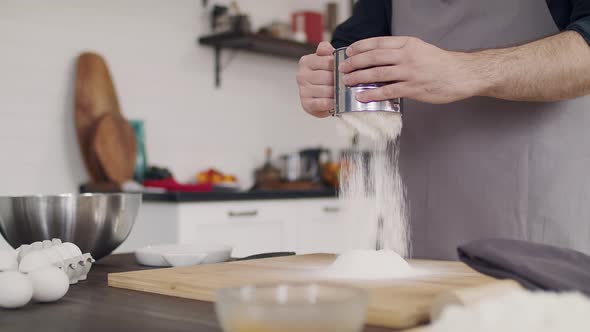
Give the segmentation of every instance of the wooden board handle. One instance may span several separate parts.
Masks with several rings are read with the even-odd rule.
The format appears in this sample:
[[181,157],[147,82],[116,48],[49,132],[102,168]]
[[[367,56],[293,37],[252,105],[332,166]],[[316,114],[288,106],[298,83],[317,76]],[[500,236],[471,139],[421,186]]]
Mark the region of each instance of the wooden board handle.
[[430,318],[432,322],[439,318],[446,307],[450,305],[469,306],[477,304],[483,300],[502,295],[523,289],[517,282],[510,280],[500,280],[482,286],[465,288],[459,289],[444,293],[436,297],[431,306],[430,313]]

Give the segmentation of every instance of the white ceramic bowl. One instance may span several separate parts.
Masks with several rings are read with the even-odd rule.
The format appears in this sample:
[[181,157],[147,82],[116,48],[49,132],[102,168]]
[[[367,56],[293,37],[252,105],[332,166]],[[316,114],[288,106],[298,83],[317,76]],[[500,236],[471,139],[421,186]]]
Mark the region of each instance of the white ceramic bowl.
[[231,255],[232,247],[221,244],[183,244],[175,245],[161,245],[149,246],[135,250],[135,257],[139,264],[147,266],[162,267],[179,266],[183,266],[218,263],[228,261]]

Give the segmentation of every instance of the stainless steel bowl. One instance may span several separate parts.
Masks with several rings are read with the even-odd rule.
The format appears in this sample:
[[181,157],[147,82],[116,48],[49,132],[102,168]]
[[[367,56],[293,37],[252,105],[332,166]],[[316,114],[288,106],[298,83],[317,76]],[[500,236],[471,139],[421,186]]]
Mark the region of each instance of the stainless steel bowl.
[[109,254],[119,246],[128,236],[133,226],[141,204],[141,194],[128,194],[70,194],[43,196],[0,197],[0,232],[11,246],[16,247],[38,241],[59,238],[63,241],[75,243],[84,253],[90,252],[95,259],[99,259]]

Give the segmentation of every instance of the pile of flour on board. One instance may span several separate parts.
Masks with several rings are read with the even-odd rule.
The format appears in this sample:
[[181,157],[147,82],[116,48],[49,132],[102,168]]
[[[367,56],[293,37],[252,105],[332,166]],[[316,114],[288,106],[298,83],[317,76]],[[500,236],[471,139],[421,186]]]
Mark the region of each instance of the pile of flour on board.
[[339,119],[348,133],[357,133],[370,140],[371,156],[361,153],[351,153],[344,157],[339,197],[342,202],[347,246],[349,250],[340,255],[327,271],[331,276],[355,279],[375,279],[404,277],[410,275],[412,269],[402,257],[407,257],[410,253],[408,219],[406,214],[405,191],[398,169],[399,137],[402,127],[401,114],[388,112],[357,112],[344,114]]
[[519,332],[528,331],[541,332],[590,331],[590,299],[578,293],[565,293],[535,292],[520,290],[483,301],[474,305],[465,307],[453,306],[445,308],[440,318],[427,328],[426,332],[471,332],[475,331],[482,332]]
[[364,279],[362,280],[399,278],[414,276],[418,273],[399,255],[391,250],[350,250],[339,256],[332,265],[329,266],[324,272],[325,276],[331,278],[338,279],[342,278],[347,279]]

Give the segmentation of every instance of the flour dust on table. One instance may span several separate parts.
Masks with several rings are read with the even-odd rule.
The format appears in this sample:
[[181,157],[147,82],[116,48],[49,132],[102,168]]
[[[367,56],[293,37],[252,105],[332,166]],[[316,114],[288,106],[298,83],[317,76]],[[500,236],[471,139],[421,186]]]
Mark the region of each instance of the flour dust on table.
[[[370,141],[371,153],[367,154],[359,151],[352,151],[344,157],[340,183],[339,199],[343,202],[346,244],[349,251],[342,254],[332,268],[332,273],[336,273],[338,269],[344,274],[362,266],[368,270],[363,272],[363,277],[396,277],[407,274],[408,264],[400,257],[408,257],[410,253],[409,231],[405,191],[399,172],[398,164],[399,150],[399,138],[402,128],[402,117],[400,113],[382,112],[356,112],[344,114],[338,118],[348,133],[357,133]],[[391,266],[383,267],[384,261],[395,256],[401,259],[390,259]]]
[[445,308],[440,318],[424,331],[428,332],[469,332],[473,331],[488,332],[520,332],[524,331],[547,332],[578,331],[590,331],[590,299],[579,293],[570,292],[566,293],[534,292],[521,290],[510,292],[506,294],[490,298],[470,306],[461,307],[452,305]]

